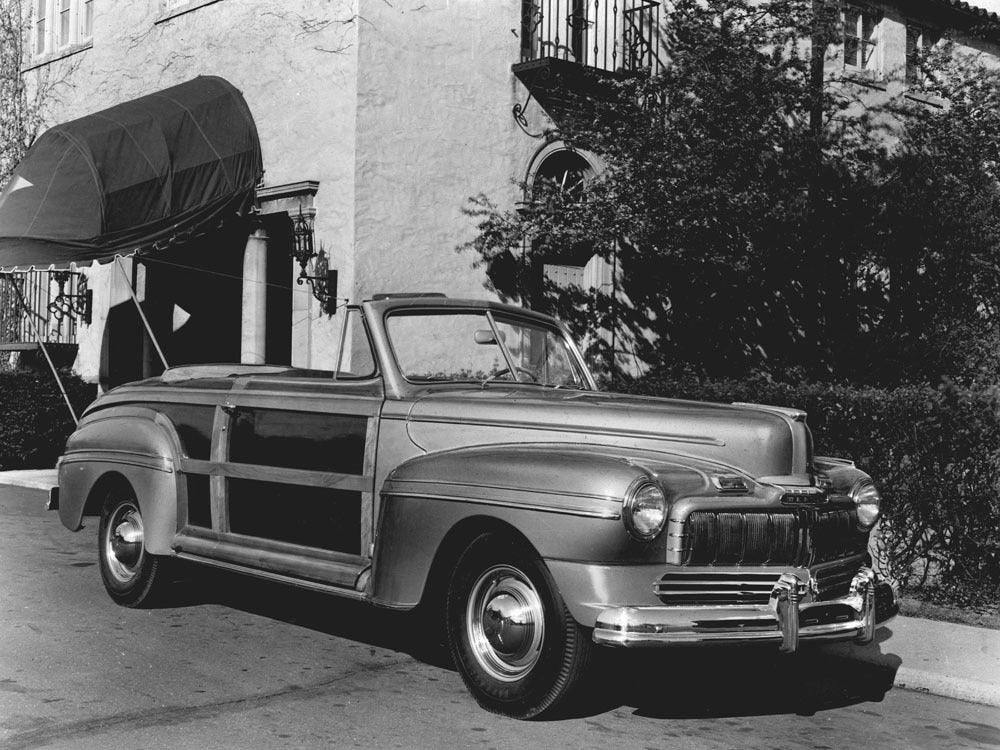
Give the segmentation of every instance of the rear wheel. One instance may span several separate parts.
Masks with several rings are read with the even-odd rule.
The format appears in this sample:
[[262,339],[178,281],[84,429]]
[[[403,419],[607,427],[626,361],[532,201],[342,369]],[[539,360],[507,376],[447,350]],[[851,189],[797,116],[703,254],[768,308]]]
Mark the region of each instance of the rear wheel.
[[123,606],[134,607],[151,603],[160,589],[164,576],[162,559],[147,552],[145,542],[145,529],[140,509],[134,491],[127,483],[123,482],[110,487],[102,508],[98,535],[100,570],[105,587],[112,599]]
[[570,694],[585,670],[591,649],[589,633],[572,618],[543,564],[533,553],[494,534],[483,534],[469,545],[458,560],[449,585],[446,608],[449,643],[455,663],[464,681],[479,703],[488,710],[518,718],[531,718],[553,710]]

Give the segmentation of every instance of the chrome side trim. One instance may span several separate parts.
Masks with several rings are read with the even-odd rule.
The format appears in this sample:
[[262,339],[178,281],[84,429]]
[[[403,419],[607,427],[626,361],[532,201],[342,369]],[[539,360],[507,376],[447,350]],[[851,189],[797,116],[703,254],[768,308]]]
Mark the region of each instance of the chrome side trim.
[[383,490],[382,497],[389,497],[434,500],[510,508],[518,510],[531,510],[558,514],[596,518],[607,520],[621,520],[621,512],[603,511],[597,511],[585,508],[564,508],[534,503],[524,503],[449,495],[426,493],[419,493],[391,490]]
[[[532,425],[521,421],[481,418],[441,418],[418,416],[409,416],[407,422],[434,424],[493,427],[521,430],[534,430],[546,432],[552,432],[554,428],[550,425]],[[725,442],[719,439],[706,436],[663,433],[651,431],[640,431],[602,427],[600,431],[602,435],[611,435],[617,437],[648,439],[664,442],[688,443],[721,447],[725,446]],[[559,432],[593,435],[595,430],[593,426],[566,424],[554,429]],[[390,417],[386,419],[401,419],[401,417]]]
[[408,484],[419,484],[455,487],[465,487],[488,490],[495,490],[528,494],[534,494],[581,498],[621,503],[622,497],[557,490],[541,490],[533,488],[510,485],[496,485],[480,483],[432,479],[408,478],[404,480],[394,480],[398,482],[404,482]]
[[171,458],[118,449],[93,450],[77,451],[64,454],[61,460],[60,466],[66,466],[73,463],[89,462],[97,462],[112,463],[147,468],[169,474],[174,473],[174,462]]
[[743,407],[779,415],[792,421],[801,422],[805,420],[808,414],[802,410],[779,406],[746,402],[732,402],[733,406]]
[[[316,392],[311,392],[300,401],[294,402],[293,411],[303,411],[303,403],[314,404],[322,411],[367,415],[374,414],[377,410],[368,404],[374,400],[382,401],[380,396],[345,393],[335,389],[337,381],[330,380],[317,384]],[[184,403],[214,406],[230,395],[234,398],[254,400],[254,405],[268,408],[289,408],[291,403],[287,393],[262,390],[244,390],[247,380],[239,380],[231,387],[215,389],[184,388]],[[105,418],[96,416],[109,407],[131,406],[155,410],[156,403],[178,403],[178,393],[176,389],[160,386],[144,386],[127,388],[106,394],[101,398],[100,405],[93,419]],[[323,385],[328,385],[329,389],[324,392]],[[235,388],[236,383],[240,384],[240,388]]]

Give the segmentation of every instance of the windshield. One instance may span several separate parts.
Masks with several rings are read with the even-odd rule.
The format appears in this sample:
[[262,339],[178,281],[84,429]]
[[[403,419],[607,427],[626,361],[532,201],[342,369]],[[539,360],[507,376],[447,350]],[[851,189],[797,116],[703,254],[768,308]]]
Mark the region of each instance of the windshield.
[[487,311],[437,311],[408,311],[391,314],[386,321],[386,330],[400,370],[406,379],[414,382],[471,381],[486,383],[493,381],[514,381],[559,387],[589,388],[588,381],[576,356],[560,329]]

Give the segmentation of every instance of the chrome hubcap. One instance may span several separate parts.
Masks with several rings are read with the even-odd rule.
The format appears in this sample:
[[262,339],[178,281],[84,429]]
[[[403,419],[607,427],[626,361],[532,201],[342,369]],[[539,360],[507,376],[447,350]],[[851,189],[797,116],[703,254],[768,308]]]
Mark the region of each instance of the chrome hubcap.
[[129,583],[135,579],[139,573],[144,557],[144,541],[143,526],[138,507],[133,502],[125,502],[117,508],[110,519],[105,531],[104,550],[109,572],[120,583]]
[[539,660],[544,636],[544,609],[538,593],[528,578],[520,571],[512,567],[500,565],[490,568],[479,577],[473,586],[467,607],[466,628],[473,653],[480,666],[493,678],[505,682],[515,681],[529,673]]

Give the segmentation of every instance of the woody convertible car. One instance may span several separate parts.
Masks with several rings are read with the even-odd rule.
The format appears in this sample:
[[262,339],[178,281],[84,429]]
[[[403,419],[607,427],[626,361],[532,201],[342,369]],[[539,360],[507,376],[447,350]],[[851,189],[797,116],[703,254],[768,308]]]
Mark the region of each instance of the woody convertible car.
[[879,494],[871,479],[847,460],[816,456],[803,411],[750,404],[721,405],[599,392],[567,330],[549,317],[511,306],[432,295],[384,296],[346,309],[332,372],[263,365],[197,365],[169,369],[161,376],[113,389],[90,406],[59,462],[58,508],[63,525],[77,531],[85,515],[99,516],[99,565],[108,594],[119,604],[139,607],[161,593],[169,568],[177,559],[220,567],[405,611],[429,600],[439,606],[455,664],[469,689],[484,708],[522,718],[540,715],[571,693],[595,647],[670,647],[677,644],[766,643],[790,653],[806,641],[872,640],[876,626],[897,612],[895,594],[866,564],[869,533],[879,517]]

